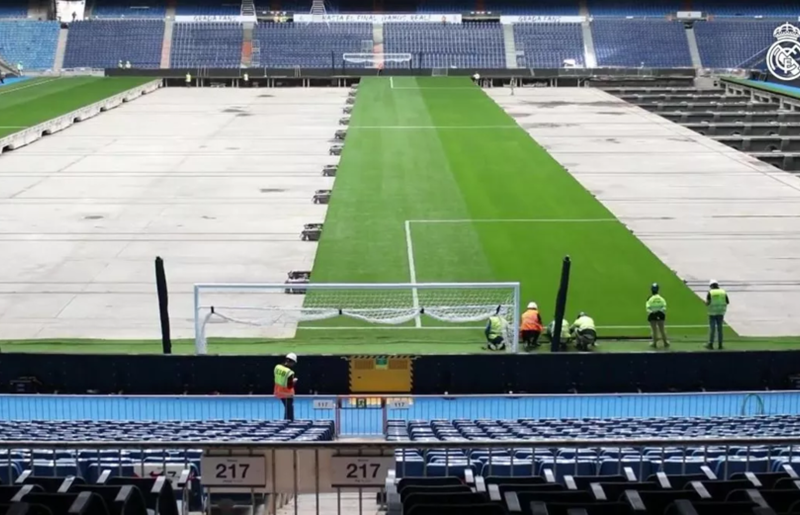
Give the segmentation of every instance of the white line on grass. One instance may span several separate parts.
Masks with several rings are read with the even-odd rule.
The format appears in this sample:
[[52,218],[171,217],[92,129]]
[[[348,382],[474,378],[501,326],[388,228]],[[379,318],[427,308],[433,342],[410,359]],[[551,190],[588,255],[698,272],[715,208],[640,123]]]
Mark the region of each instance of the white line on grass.
[[[418,327],[404,326],[342,326],[314,326],[310,327],[300,327],[301,330],[413,330],[419,329]],[[425,326],[424,330],[467,330],[471,331],[484,329],[486,326]],[[650,329],[650,326],[642,325],[613,325],[609,326],[597,326],[598,329]],[[697,325],[669,325],[668,328],[679,329],[692,329],[707,328],[707,325],[699,324]]]
[[390,88],[393,89],[395,88],[393,80],[393,77],[390,76]]
[[487,126],[352,126],[348,127],[348,130],[358,129],[377,130],[511,130],[520,129],[519,125],[489,125]]
[[544,218],[540,219],[433,219],[407,220],[405,224],[414,223],[606,223],[619,222],[619,220],[612,218],[601,218],[593,219],[589,218],[579,219],[551,219]]
[[24,86],[6,90],[0,90],[0,95],[8,94],[9,93],[13,93],[25,89],[35,87],[52,82],[60,79],[57,78],[53,78],[55,79],[50,79],[33,83],[34,84],[29,84]]
[[28,128],[28,126],[0,126],[0,129],[24,129]]
[[[412,242],[410,221],[405,221],[405,233],[409,267],[410,281],[413,285],[417,283],[416,273]],[[419,301],[417,288],[412,288],[412,300],[414,309],[419,311]],[[421,326],[421,319],[418,314],[415,318],[415,327],[420,328]]]

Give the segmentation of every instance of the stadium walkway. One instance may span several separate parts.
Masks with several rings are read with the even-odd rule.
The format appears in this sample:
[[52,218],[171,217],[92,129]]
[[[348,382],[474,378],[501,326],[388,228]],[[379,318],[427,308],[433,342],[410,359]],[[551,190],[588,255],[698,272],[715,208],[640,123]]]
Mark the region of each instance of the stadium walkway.
[[[0,280],[0,331],[6,339],[54,338],[154,339],[160,334],[153,266],[156,255],[165,259],[170,296],[170,313],[174,338],[193,338],[193,284],[199,282],[283,282],[289,269],[311,269],[317,244],[299,241],[303,223],[324,221],[326,206],[312,204],[315,189],[331,188],[333,179],[320,176],[324,164],[335,164],[339,158],[327,155],[348,93],[346,89],[174,89],[163,89],[21,149],[0,155],[0,246],[4,248]],[[202,299],[205,303],[260,305],[267,301],[251,294],[247,299],[220,296]],[[227,324],[223,334],[245,337],[255,329]],[[274,336],[288,336],[294,329],[291,325],[275,326]],[[300,304],[302,297],[279,293],[280,302]]]
[[507,89],[486,90],[525,130],[638,236],[642,241],[700,295],[705,296],[709,279],[715,278],[730,292],[731,306],[726,321],[742,336],[778,336],[800,334],[800,321],[793,309],[800,301],[800,179],[599,90],[586,88],[518,89],[513,97]]

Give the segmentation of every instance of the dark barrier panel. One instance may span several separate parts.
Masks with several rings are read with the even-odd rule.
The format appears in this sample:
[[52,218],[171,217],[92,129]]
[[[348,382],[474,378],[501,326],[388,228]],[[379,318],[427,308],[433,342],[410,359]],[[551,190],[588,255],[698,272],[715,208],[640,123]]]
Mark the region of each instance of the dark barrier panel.
[[[567,393],[573,391],[588,393],[684,391],[699,391],[782,389],[793,387],[790,376],[800,373],[800,352],[677,352],[673,353],[576,353],[517,355],[442,355],[420,356],[413,359],[413,394],[470,394],[512,392],[521,393]],[[4,393],[20,388],[14,381],[22,377],[35,377],[39,392],[152,394],[215,393],[228,394],[271,393],[273,381],[272,370],[282,357],[275,356],[207,356],[0,354],[0,388]],[[301,356],[298,365],[298,394],[350,394],[349,360],[342,356]]]

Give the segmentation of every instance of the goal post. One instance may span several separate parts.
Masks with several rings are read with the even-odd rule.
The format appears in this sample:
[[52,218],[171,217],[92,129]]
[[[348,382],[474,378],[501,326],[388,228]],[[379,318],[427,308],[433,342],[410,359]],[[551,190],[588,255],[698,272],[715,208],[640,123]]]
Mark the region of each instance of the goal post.
[[300,324],[331,320],[336,329],[365,329],[390,326],[411,330],[475,328],[476,323],[484,323],[495,313],[505,318],[507,350],[517,352],[520,320],[520,286],[518,282],[487,282],[482,283],[323,283],[289,284],[274,283],[258,284],[207,283],[194,285],[194,321],[196,354],[206,354],[208,337],[280,339],[293,338]]
[[346,65],[354,65],[366,68],[375,68],[382,69],[385,67],[394,68],[393,64],[401,64],[405,66],[402,66],[410,69],[413,57],[411,53],[344,53],[341,58]]

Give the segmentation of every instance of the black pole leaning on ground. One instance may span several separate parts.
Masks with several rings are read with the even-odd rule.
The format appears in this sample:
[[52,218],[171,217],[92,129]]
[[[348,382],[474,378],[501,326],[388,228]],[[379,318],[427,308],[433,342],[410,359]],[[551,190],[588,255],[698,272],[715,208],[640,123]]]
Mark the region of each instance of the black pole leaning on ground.
[[561,349],[561,339],[562,323],[566,309],[571,263],[569,256],[565,256],[562,265],[560,284],[557,296],[554,317],[554,324],[551,345],[551,352],[559,352]]
[[170,329],[170,324],[168,310],[168,296],[167,283],[163,259],[156,256],[155,263],[156,283],[158,298],[159,310],[162,338],[162,348],[164,354],[171,354],[172,351]]

